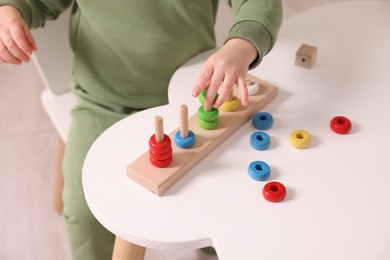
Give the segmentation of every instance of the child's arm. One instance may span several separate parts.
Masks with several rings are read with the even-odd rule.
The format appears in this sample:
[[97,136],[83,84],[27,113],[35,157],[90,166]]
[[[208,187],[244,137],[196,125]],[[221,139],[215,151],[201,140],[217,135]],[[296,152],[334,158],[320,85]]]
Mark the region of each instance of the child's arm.
[[222,82],[223,86],[218,98],[214,104],[214,107],[219,108],[229,96],[234,84],[238,85],[241,95],[241,102],[244,106],[248,105],[248,95],[246,79],[249,66],[258,57],[258,52],[252,43],[246,40],[238,38],[232,38],[222,47],[215,53],[209,57],[204,65],[199,77],[193,90],[193,96],[198,96],[201,91],[208,85],[208,92],[204,104],[206,108],[211,107],[211,103]]
[[30,60],[30,56],[37,48],[34,40],[32,34],[31,34],[27,25],[23,19],[20,12],[14,7],[4,5],[6,6],[0,6],[0,62],[7,63],[11,63],[19,66],[23,62],[27,62]]
[[248,100],[248,94],[245,80],[248,70],[254,68],[260,63],[262,59],[272,48],[276,40],[277,33],[281,25],[282,15],[282,0],[228,0],[235,13],[235,20],[229,32],[225,45],[209,58],[206,62],[202,70],[193,90],[193,96],[197,96],[202,90],[208,87],[208,93],[204,102],[206,107],[210,107],[221,83],[222,87],[219,98],[214,104],[215,107],[219,107],[227,99],[234,83],[237,85],[240,91],[242,104],[247,106]]

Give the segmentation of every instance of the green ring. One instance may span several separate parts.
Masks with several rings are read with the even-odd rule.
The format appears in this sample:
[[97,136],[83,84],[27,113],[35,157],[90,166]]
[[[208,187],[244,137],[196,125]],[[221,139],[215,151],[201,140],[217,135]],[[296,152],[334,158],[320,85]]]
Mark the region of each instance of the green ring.
[[198,110],[198,118],[203,121],[207,122],[211,122],[217,120],[218,118],[219,113],[218,109],[214,108],[211,109],[211,111],[207,112],[204,110],[204,106],[200,106]]
[[[205,89],[199,94],[198,99],[201,104],[202,105],[203,105],[205,97],[206,97],[207,93],[207,89]],[[219,95],[217,94],[219,93],[217,93],[214,99],[213,103],[217,100]]]
[[207,121],[200,120],[198,117],[198,123],[200,127],[204,129],[209,130],[216,128],[218,124],[218,119],[213,121],[205,122]]

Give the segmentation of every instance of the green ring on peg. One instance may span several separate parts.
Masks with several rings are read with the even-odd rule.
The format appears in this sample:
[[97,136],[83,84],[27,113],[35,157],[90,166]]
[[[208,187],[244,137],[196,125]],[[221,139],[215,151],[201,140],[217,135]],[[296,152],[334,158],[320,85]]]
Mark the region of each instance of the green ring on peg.
[[214,108],[210,109],[212,110],[208,112],[204,110],[204,106],[203,105],[199,107],[197,114],[198,114],[198,118],[203,121],[207,122],[211,122],[217,120],[218,118],[219,113],[218,109]]
[[213,121],[205,122],[207,121],[200,120],[198,117],[198,125],[202,128],[208,130],[210,130],[216,128],[218,124],[218,119]]
[[[203,104],[207,94],[207,89],[205,89],[202,91],[201,92],[198,97],[198,100],[202,106]],[[218,92],[214,98],[213,104],[216,100],[217,100],[219,95],[218,96]]]

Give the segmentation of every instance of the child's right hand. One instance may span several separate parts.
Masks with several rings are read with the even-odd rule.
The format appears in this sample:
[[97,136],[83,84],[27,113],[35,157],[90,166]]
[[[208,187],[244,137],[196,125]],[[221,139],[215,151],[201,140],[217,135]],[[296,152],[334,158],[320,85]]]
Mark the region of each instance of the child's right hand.
[[33,51],[37,50],[35,42],[31,33],[26,23],[23,19],[21,13],[15,8],[11,6],[0,6],[0,62],[7,63],[11,63],[19,66],[23,62],[29,62],[30,56],[33,52]]

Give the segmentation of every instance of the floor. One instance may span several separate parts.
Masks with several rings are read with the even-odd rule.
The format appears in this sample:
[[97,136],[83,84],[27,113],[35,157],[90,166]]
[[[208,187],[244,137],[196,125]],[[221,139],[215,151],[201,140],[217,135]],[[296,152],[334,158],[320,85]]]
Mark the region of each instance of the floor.
[[[32,63],[17,66],[0,64],[0,260],[16,260],[20,259],[29,260],[70,260],[66,231],[61,216],[55,213],[51,206],[54,171],[54,160],[56,132],[41,105],[39,96],[43,85]],[[209,257],[199,251],[185,252],[161,252],[148,249],[146,259],[151,260],[183,260],[187,259],[210,260],[216,260],[218,257]],[[305,9],[327,3],[341,1],[339,0],[284,0],[284,13],[285,19]],[[223,5],[221,12],[230,12]]]

